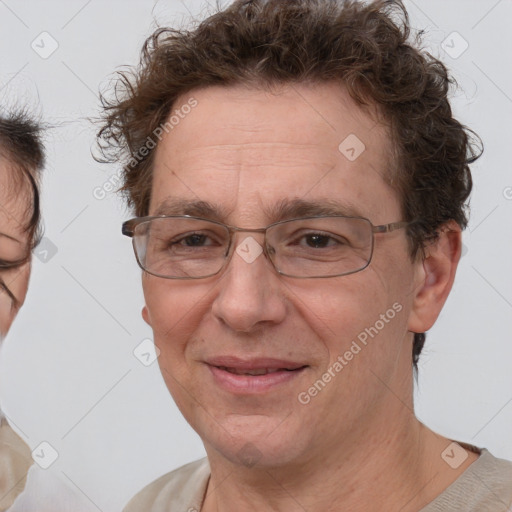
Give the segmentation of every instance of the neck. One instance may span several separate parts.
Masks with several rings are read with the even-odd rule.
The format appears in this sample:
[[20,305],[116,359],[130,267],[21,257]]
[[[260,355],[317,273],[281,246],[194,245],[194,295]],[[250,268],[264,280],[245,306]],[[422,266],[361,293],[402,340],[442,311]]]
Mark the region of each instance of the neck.
[[[296,462],[279,467],[251,468],[236,466],[213,450],[207,448],[211,469],[211,478],[202,512],[254,511],[293,512],[298,511],[319,512],[349,510],[353,512],[369,512],[387,510],[399,510],[403,512],[416,512],[430,502],[458,477],[477,456],[472,453],[463,465],[456,470],[451,469],[441,457],[441,453],[451,442],[429,430],[417,420],[412,412],[412,397],[410,410],[395,398],[386,404],[385,415],[383,410],[375,411],[379,421],[373,422],[374,428],[368,426],[352,430],[352,435],[343,434],[338,442],[320,455],[313,455]],[[386,424],[381,423],[383,418],[391,418]]]

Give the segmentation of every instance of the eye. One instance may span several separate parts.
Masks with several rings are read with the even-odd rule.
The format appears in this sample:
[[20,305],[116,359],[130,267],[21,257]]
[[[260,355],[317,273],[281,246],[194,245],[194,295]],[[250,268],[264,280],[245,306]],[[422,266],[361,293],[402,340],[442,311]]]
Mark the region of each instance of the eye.
[[309,232],[295,233],[290,239],[289,245],[295,246],[299,249],[337,249],[347,245],[348,243],[345,238],[332,233],[316,231],[311,231]]
[[303,237],[305,240],[307,245],[312,248],[323,248],[328,247],[339,244],[339,241],[335,240],[332,236],[326,234],[318,233],[311,233],[313,234],[304,235]]
[[176,237],[169,241],[169,246],[173,246],[177,245],[187,247],[201,247],[210,246],[216,244],[216,243],[211,237],[206,234],[198,232],[200,233],[193,233],[180,235]]

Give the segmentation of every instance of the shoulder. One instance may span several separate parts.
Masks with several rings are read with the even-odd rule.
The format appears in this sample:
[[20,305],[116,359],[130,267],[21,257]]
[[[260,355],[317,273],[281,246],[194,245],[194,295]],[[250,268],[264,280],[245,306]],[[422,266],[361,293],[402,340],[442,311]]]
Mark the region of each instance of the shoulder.
[[512,461],[494,457],[490,452],[484,449],[481,457],[483,457],[480,471],[476,467],[475,474],[488,489],[493,491],[496,495],[505,499],[509,506],[512,501]]
[[209,462],[204,458],[181,467],[159,478],[141,490],[125,507],[124,512],[171,512],[175,511],[184,512],[200,510],[201,505],[210,474]]
[[27,475],[27,479],[25,487],[23,491],[18,497],[8,512],[31,512],[37,510],[50,510],[54,512],[66,511],[81,512],[97,512],[98,508],[82,493],[70,485],[57,474],[50,469],[43,469],[36,464],[30,467]]
[[4,510],[10,506],[16,498],[24,489],[26,480],[26,476],[33,461],[31,455],[30,448],[24,442],[5,421],[0,421],[0,510]]
[[0,421],[0,450],[2,454],[10,453],[11,454],[15,454],[24,459],[31,465],[32,461],[30,448],[28,446],[20,437],[5,421]]
[[512,462],[495,457],[487,449],[482,449],[480,457],[470,465],[462,475],[438,497],[425,508],[421,512],[434,512],[457,509],[469,512],[494,512],[512,504]]

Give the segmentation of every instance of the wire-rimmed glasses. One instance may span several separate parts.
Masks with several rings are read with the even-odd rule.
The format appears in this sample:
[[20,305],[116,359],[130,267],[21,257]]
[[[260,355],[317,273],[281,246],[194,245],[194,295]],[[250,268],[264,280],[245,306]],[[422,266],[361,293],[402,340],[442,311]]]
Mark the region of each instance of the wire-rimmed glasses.
[[264,228],[248,229],[227,225],[216,221],[190,216],[167,216],[163,215],[136,218],[126,221],[122,228],[123,234],[132,238],[133,246],[138,264],[145,271],[155,276],[170,279],[200,279],[216,275],[225,267],[232,255],[234,234],[238,232],[264,233],[262,251],[272,264],[277,272],[283,276],[299,278],[323,278],[343,276],[361,271],[371,263],[374,246],[374,234],[387,233],[408,226],[409,222],[398,222],[375,226],[367,218],[342,216],[316,216],[279,221]]

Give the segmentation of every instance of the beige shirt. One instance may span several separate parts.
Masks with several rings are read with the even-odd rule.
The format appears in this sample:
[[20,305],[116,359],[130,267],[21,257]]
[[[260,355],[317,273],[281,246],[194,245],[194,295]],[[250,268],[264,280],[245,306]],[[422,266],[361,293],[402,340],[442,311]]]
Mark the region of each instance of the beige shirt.
[[[460,477],[433,501],[419,512],[512,512],[512,462],[496,458],[483,448],[480,457],[468,467]],[[200,512],[206,491],[210,473],[208,462],[206,458],[186,465],[160,478],[147,486],[131,500],[123,512]]]
[[95,505],[82,493],[70,487],[57,476],[33,463],[30,447],[13,431],[4,418],[0,418],[0,512],[98,512],[99,508]]
[[26,481],[26,476],[30,466],[33,462],[30,449],[26,443],[14,432],[3,418],[0,422],[0,512],[7,510],[12,504],[17,496],[23,491]]

